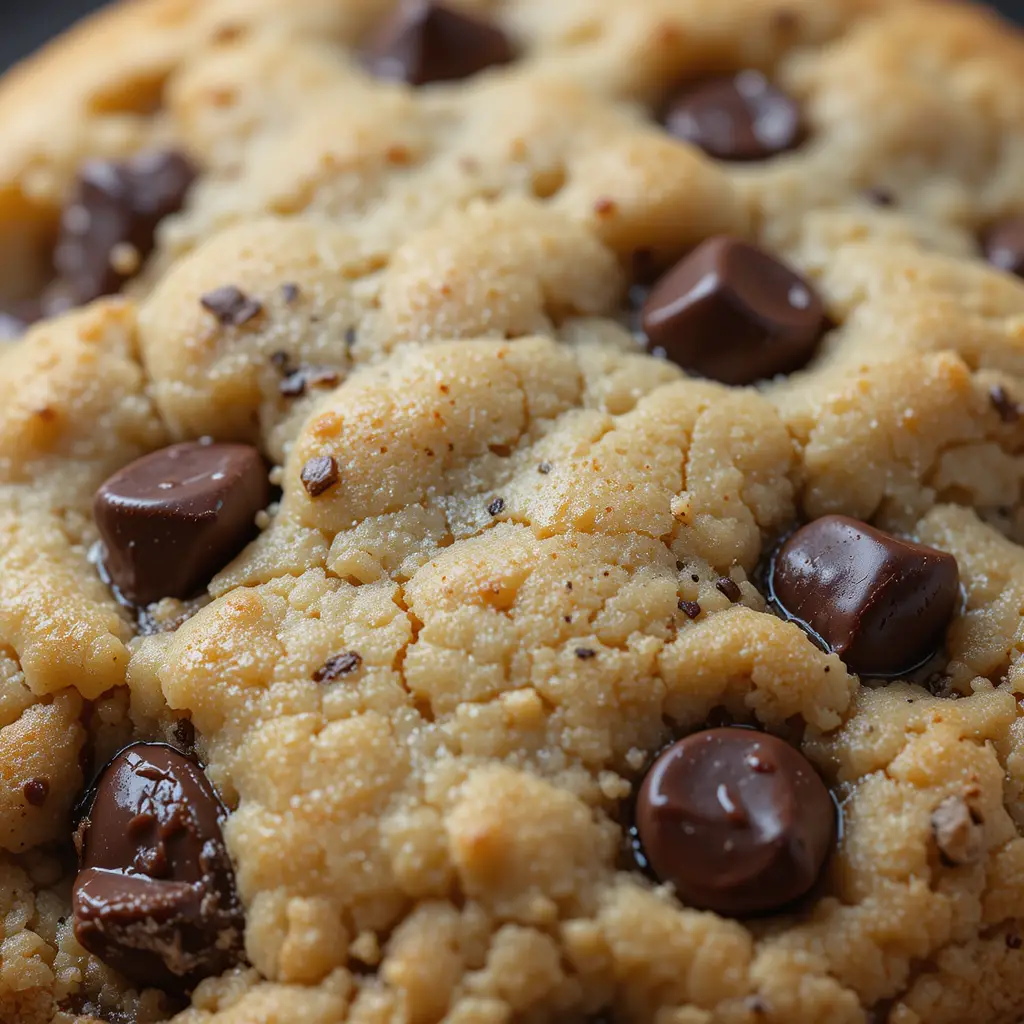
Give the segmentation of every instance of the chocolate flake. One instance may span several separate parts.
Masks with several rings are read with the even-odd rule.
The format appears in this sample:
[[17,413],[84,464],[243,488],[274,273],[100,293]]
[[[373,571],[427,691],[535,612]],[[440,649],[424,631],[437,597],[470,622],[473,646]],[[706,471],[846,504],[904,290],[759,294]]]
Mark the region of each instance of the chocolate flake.
[[589,660],[595,658],[597,653],[595,650],[588,648],[580,647],[575,650],[576,657],[581,660]]
[[314,673],[313,678],[315,682],[330,682],[355,671],[362,665],[362,657],[354,651],[340,653],[331,657]]
[[678,603],[679,610],[686,614],[689,619],[694,620],[701,614],[701,605],[696,601],[680,599]]
[[715,585],[718,590],[732,602],[736,603],[740,601],[742,597],[742,592],[738,584],[729,577],[722,577],[717,580]]
[[1010,396],[1002,385],[993,385],[989,391],[990,402],[1002,421],[1008,424],[1015,423],[1020,419],[1021,408]]
[[203,307],[215,316],[219,323],[225,326],[240,327],[257,317],[264,311],[261,303],[249,296],[234,285],[228,285],[216,289],[202,296],[199,301]]
[[279,390],[282,396],[293,398],[304,396],[309,389],[315,389],[333,387],[339,383],[340,375],[338,371],[327,367],[311,366],[303,365],[296,369],[292,369],[279,384]]
[[337,484],[340,475],[337,463],[333,456],[316,456],[306,462],[301,472],[301,480],[308,494],[312,497],[318,497],[323,494]]

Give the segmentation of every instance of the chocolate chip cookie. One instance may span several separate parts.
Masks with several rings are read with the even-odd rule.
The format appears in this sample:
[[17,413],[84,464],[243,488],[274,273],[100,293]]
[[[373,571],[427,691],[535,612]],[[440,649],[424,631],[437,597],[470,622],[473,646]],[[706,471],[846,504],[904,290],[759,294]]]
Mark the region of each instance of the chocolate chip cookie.
[[979,7],[915,0],[132,0],[86,22],[0,84],[0,1021],[22,1024],[597,1024],[1018,1024],[1024,1017],[1024,99],[1024,39]]

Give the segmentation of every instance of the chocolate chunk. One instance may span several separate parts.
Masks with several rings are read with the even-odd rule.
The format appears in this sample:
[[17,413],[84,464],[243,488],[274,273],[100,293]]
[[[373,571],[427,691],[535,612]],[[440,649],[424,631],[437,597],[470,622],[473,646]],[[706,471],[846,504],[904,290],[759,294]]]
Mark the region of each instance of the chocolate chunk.
[[679,610],[686,614],[689,619],[694,620],[701,614],[701,607],[699,603],[694,601],[680,599],[678,603]]
[[744,70],[733,75],[713,78],[687,87],[672,99],[664,116],[665,127],[673,136],[696,146],[711,156],[726,161],[761,161],[796,148],[805,136],[800,110],[794,100],[768,82],[763,74],[755,70]]
[[25,783],[23,787],[23,793],[27,802],[31,805],[37,807],[41,807],[45,802],[50,790],[50,785],[47,779],[41,777],[34,778]]
[[691,372],[732,385],[742,385],[799,369],[811,358],[826,327],[823,305],[812,286],[793,270],[760,249],[735,237],[719,236],[705,241],[674,267],[653,287],[642,309],[641,324],[652,348],[663,350],[667,358]]
[[1020,418],[1021,412],[1020,406],[1010,397],[1005,388],[1000,385],[993,385],[989,391],[990,403],[998,414],[1003,422],[1009,424],[1017,422]]
[[690,906],[736,916],[776,910],[805,894],[815,883],[832,846],[836,830],[836,810],[828,791],[810,763],[796,750],[776,737],[742,727],[708,729],[676,742],[657,759],[641,785],[636,807],[636,825],[644,856],[659,881],[672,883],[680,900]]
[[407,0],[373,37],[364,51],[365,64],[370,73],[380,78],[403,81],[417,86],[435,82],[452,81],[468,78],[489,67],[509,63],[515,58],[509,38],[496,26],[487,21],[433,0]]
[[256,535],[255,515],[269,503],[270,493],[266,469],[257,449],[245,445],[188,443],[163,449],[137,460],[113,475],[98,489],[94,501],[94,517],[104,544],[103,565],[112,582],[127,600],[144,605],[165,597],[185,598],[195,593]]
[[310,459],[303,466],[300,477],[305,489],[311,497],[318,497],[336,485],[339,479],[339,468],[335,459],[331,456],[318,456]]
[[742,593],[741,589],[737,583],[729,577],[721,577],[716,582],[716,588],[733,603],[739,602],[742,598]]
[[167,216],[180,210],[197,171],[184,155],[171,151],[144,152],[125,162],[94,160],[83,165],[61,216],[59,236],[54,253],[54,266],[61,278],[60,289],[74,306],[116,291],[135,274],[154,248],[157,225]]
[[899,675],[920,665],[940,646],[959,599],[958,564],[952,555],[886,533],[846,516],[831,515],[813,521],[793,534],[780,548],[772,562],[769,583],[773,598],[785,613],[817,637],[827,649],[838,654],[852,671],[864,675],[884,677]]
[[156,743],[137,743],[119,752],[100,774],[82,826],[81,866],[73,887],[73,931],[81,945],[137,985],[186,992],[202,979],[231,967],[240,957],[244,921],[231,866],[221,831],[227,813],[200,767],[173,747]]
[[990,227],[982,239],[984,253],[989,262],[1000,269],[1024,278],[1024,215],[1008,218]]
[[323,666],[316,671],[313,676],[314,681],[321,682],[330,682],[355,671],[362,665],[362,657],[354,651],[347,651],[333,656],[326,661]]
[[963,797],[954,795],[943,800],[934,811],[931,818],[932,831],[936,845],[944,862],[949,866],[963,866],[977,863],[984,854],[984,834],[981,817],[969,807]]
[[499,515],[505,510],[505,502],[503,498],[497,497],[488,506],[487,511],[493,518]]
[[228,285],[216,289],[203,295],[200,299],[201,305],[215,316],[222,325],[240,327],[257,317],[264,311],[261,303],[249,296],[233,285]]

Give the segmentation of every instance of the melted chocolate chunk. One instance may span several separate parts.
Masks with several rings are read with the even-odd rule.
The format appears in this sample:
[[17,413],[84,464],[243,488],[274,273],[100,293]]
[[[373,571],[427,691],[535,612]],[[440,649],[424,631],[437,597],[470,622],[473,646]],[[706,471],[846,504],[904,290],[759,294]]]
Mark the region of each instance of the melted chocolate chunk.
[[822,304],[812,286],[793,270],[755,246],[734,237],[720,236],[706,240],[660,279],[648,295],[641,314],[642,327],[652,347],[663,350],[668,359],[691,372],[732,385],[743,385],[799,369],[811,358],[827,325]]
[[407,0],[380,29],[364,50],[364,60],[369,71],[377,77],[402,81],[418,86],[431,83],[465,79],[489,67],[510,63],[515,57],[509,38],[498,27],[483,19],[433,0]]
[[982,241],[984,253],[989,262],[998,268],[1024,278],[1024,215],[1008,218],[992,226],[985,234]]
[[184,992],[206,977],[221,972],[240,960],[244,922],[231,864],[221,834],[226,812],[200,767],[169,745],[139,742],[121,751],[101,772],[81,830],[81,865],[73,887],[74,934],[81,945],[137,985]]
[[680,900],[690,906],[732,916],[742,916],[780,909],[808,892],[817,881],[836,836],[836,810],[829,793],[812,766],[798,751],[776,737],[744,728],[730,727],[705,730],[678,741],[658,758],[643,781],[636,805],[636,828],[646,862],[659,880],[673,885]]
[[243,445],[188,443],[163,448],[132,463],[109,478],[97,491],[94,501],[94,517],[104,544],[103,565],[112,582],[127,600],[146,605],[163,597],[189,598],[244,547],[257,531],[254,518],[271,500],[266,468],[257,449]]
[[123,163],[95,159],[83,165],[61,216],[59,236],[54,253],[54,266],[61,279],[56,289],[74,306],[115,292],[136,273],[154,248],[157,225],[166,217],[180,210],[197,171],[183,155],[173,151],[144,152]]
[[785,614],[815,634],[828,650],[838,654],[852,671],[868,676],[887,677],[899,675],[919,666],[940,646],[959,599],[959,574],[954,556],[886,533],[849,517],[832,515],[813,521],[796,532],[781,546],[772,563],[769,582],[773,597]]
[[665,127],[673,136],[698,147],[711,156],[726,161],[760,161],[794,149],[803,141],[804,133],[799,106],[791,98],[770,83],[760,71],[745,70],[733,75],[714,78],[687,87],[670,102],[664,117]]

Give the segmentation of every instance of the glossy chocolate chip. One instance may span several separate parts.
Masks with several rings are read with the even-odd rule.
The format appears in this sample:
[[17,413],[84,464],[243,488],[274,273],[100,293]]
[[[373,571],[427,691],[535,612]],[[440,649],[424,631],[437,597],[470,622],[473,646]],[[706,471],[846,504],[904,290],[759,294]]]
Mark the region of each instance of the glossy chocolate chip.
[[407,0],[372,38],[364,51],[365,64],[370,72],[380,78],[403,81],[415,85],[465,79],[489,67],[511,62],[514,58],[513,48],[504,32],[493,24],[469,13],[432,0]]
[[636,827],[646,861],[659,880],[673,885],[680,900],[690,906],[733,916],[749,915],[779,909],[805,894],[814,885],[832,847],[836,830],[836,809],[823,781],[800,753],[780,739],[748,729],[729,727],[704,730],[675,743],[658,758],[642,783],[636,806]]
[[986,258],[995,266],[1012,274],[1024,277],[1024,215],[1008,218],[992,226],[986,233],[983,239],[983,247]]
[[732,75],[713,78],[689,86],[675,96],[665,112],[664,125],[672,135],[698,147],[711,156],[726,161],[752,161],[763,160],[796,148],[804,138],[800,109],[794,100],[770,83],[760,71],[744,70]]
[[267,472],[257,449],[245,445],[189,443],[171,446],[137,460],[113,475],[96,492],[93,512],[104,545],[103,565],[112,582],[127,600],[144,605],[165,597],[191,597],[256,534],[255,516],[270,500]]
[[83,164],[72,192],[62,212],[58,240],[54,253],[54,264],[60,279],[57,290],[71,304],[81,304],[116,291],[135,274],[154,248],[157,225],[167,216],[180,210],[197,171],[183,155],[172,150],[142,153],[125,162],[94,160]]
[[201,768],[175,748],[156,743],[137,743],[121,751],[101,772],[79,833],[80,869],[73,886],[73,932],[81,945],[137,985],[185,992],[205,977],[222,972],[239,960],[244,924],[232,868],[223,840],[222,825],[227,814]]
[[846,516],[831,515],[813,521],[793,534],[779,549],[772,562],[769,582],[772,596],[784,613],[814,634],[827,649],[838,654],[851,670],[865,676],[890,677],[909,671],[924,662],[940,646],[959,599],[958,565],[953,555],[891,535]]
[[718,236],[705,241],[660,279],[648,295],[641,314],[642,327],[652,347],[663,351],[666,357],[691,372],[731,385],[743,385],[799,369],[812,357],[826,325],[822,304],[813,287],[793,270],[759,248],[737,238]]

